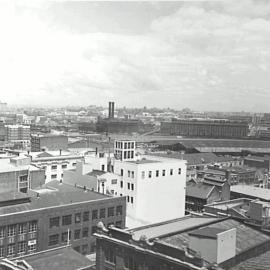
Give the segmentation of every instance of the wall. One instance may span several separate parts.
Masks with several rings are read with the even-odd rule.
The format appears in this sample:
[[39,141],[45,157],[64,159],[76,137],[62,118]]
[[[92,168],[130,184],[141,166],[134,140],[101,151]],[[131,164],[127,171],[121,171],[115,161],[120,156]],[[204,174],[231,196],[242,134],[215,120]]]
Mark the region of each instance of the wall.
[[216,261],[218,264],[228,260],[236,256],[236,228],[233,228],[233,229],[223,232],[219,233],[217,236],[217,261]]

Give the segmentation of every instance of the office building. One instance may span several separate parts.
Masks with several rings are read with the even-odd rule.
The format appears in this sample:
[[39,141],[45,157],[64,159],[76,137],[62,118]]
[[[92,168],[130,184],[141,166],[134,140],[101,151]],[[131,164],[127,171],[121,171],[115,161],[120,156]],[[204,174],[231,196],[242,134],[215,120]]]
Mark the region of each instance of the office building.
[[12,194],[8,197],[1,196],[0,209],[0,257],[15,257],[46,250],[69,244],[77,251],[83,254],[87,254],[95,252],[95,237],[92,236],[96,231],[96,225],[100,220],[107,226],[113,224],[120,228],[125,228],[125,198],[105,196],[106,195],[64,184],[57,181],[53,181],[44,186],[35,190],[31,190],[26,194],[17,198]]
[[63,135],[43,134],[37,134],[35,135],[31,135],[31,151],[33,152],[48,151],[63,150],[67,150],[68,146],[68,137]]
[[30,126],[18,125],[7,125],[6,128],[6,137],[8,141],[12,142],[25,141],[29,142],[30,140]]
[[165,135],[177,135],[189,137],[198,137],[221,138],[240,138],[247,137],[249,129],[248,124],[244,122],[238,122],[219,120],[199,120],[195,119],[187,120],[181,119],[183,120],[176,120],[174,119],[170,122],[161,122],[161,133]]

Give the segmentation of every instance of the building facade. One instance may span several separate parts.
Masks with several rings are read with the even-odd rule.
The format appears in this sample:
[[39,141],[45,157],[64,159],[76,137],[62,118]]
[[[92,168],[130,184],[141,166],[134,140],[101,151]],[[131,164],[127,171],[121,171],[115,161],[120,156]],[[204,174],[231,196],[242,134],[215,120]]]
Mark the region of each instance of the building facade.
[[33,152],[37,152],[41,151],[46,150],[46,151],[67,150],[68,146],[68,140],[67,136],[61,135],[51,135],[53,134],[46,135],[42,135],[38,134],[36,135],[31,135],[31,151]]
[[105,195],[59,183],[55,181],[44,187],[32,192],[31,196],[27,196],[19,201],[9,202],[9,206],[6,206],[6,202],[2,201],[0,207],[0,257],[13,257],[20,256],[69,244],[77,251],[83,254],[87,254],[95,252],[95,238],[93,235],[96,231],[96,224],[101,221],[108,226],[113,224],[118,227],[125,228],[125,198],[109,197]]
[[28,142],[30,141],[30,126],[18,125],[7,125],[6,128],[6,137],[8,141],[13,142],[23,141]]
[[190,137],[203,137],[224,138],[242,138],[247,136],[249,128],[247,123],[235,122],[230,121],[210,120],[173,120],[170,122],[161,122],[161,133],[168,135],[178,135]]

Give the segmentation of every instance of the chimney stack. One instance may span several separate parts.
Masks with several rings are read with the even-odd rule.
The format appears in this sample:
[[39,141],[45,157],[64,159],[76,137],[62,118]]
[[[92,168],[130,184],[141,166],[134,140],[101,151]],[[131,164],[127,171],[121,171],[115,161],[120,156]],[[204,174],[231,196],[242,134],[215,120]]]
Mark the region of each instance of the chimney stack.
[[114,118],[114,102],[109,102],[109,116],[110,120],[112,118]]

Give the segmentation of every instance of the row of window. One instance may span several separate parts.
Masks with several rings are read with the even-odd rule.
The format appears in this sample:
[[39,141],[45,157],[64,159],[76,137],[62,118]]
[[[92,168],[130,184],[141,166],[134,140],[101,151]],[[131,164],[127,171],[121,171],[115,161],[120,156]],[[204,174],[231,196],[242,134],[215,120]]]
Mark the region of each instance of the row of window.
[[6,226],[1,226],[0,229],[0,239],[7,237],[5,236],[11,237],[16,235],[17,234],[23,234],[29,232],[36,232],[37,230],[37,221],[32,221],[27,224],[27,223],[14,224]]
[[[166,171],[165,169],[161,171],[157,170],[155,172],[155,177],[159,177],[160,175],[164,177],[165,175],[166,177]],[[148,178],[152,178],[154,174],[154,172],[152,171],[148,171]],[[147,172],[143,171],[141,173],[141,177],[143,180],[146,176],[146,173]],[[169,175],[172,175],[170,176],[174,175],[174,170],[172,169],[169,170]],[[181,173],[181,168],[178,168],[178,175],[182,174]]]
[[26,241],[21,241],[23,242],[18,242],[16,246],[16,244],[10,244],[5,248],[4,246],[0,246],[0,258],[11,256],[15,255],[16,253],[19,255],[24,255],[28,250],[28,253],[32,253],[33,252],[36,250],[36,242],[30,243],[32,242],[28,242],[28,247]]
[[[57,170],[58,165],[51,165],[51,170]],[[61,167],[63,169],[67,169],[67,164],[62,164]],[[73,161],[72,166],[75,167],[77,163],[75,161],[74,163]],[[42,167],[45,169],[48,167],[44,166]]]
[[125,143],[121,142],[115,142],[115,144],[116,148],[123,149],[131,149],[135,148],[135,143],[133,142],[123,142]]
[[[73,231],[67,231],[60,234],[58,233],[54,234],[49,236],[49,240],[48,245],[51,246],[57,245],[61,243],[66,243],[71,240],[79,240],[83,238],[87,238],[97,232],[97,226],[92,226],[90,231],[88,227],[85,227],[81,229],[76,229],[72,232]],[[116,223],[108,223],[108,226],[113,225],[120,228],[122,227],[122,221],[116,221]]]
[[[89,221],[90,217],[90,211],[86,211],[82,213],[75,213],[74,218],[74,223],[78,223],[85,222]],[[123,213],[123,207],[124,206],[120,205],[119,206],[107,208],[107,217],[113,217],[116,213],[116,216],[124,214]],[[97,209],[92,211],[92,220],[95,220],[99,218],[106,218],[106,208],[102,208],[98,211]],[[51,217],[50,220],[49,224],[50,228],[57,227],[61,226],[60,225],[60,217]],[[72,214],[68,215],[62,216],[62,226],[64,226],[72,224]]]
[[134,198],[131,196],[127,196],[127,201],[129,204],[129,201],[132,205],[134,202]]

